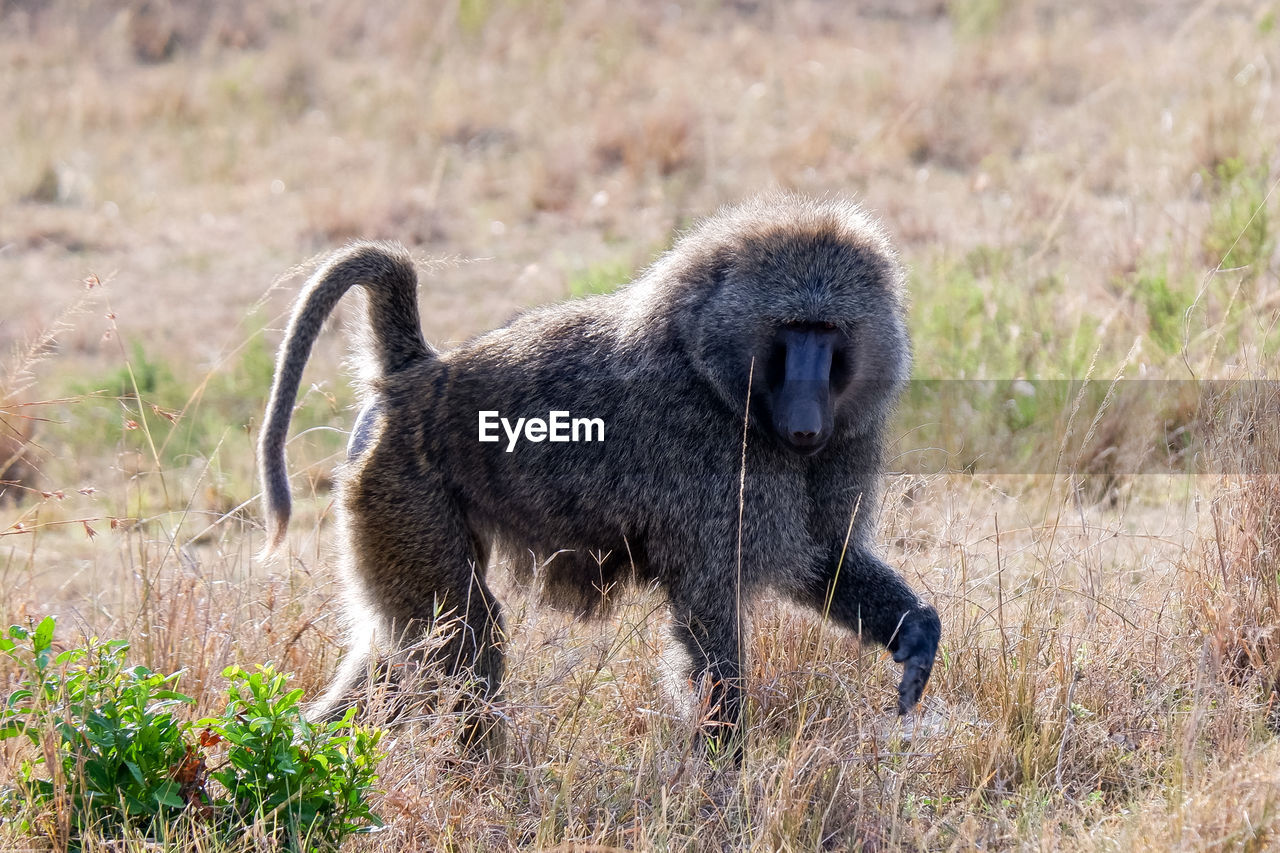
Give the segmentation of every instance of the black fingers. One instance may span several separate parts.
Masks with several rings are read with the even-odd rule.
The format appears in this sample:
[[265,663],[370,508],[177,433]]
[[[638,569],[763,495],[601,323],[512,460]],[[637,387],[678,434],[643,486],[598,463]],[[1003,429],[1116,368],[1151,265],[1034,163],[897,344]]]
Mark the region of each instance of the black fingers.
[[937,613],[932,607],[922,606],[905,614],[897,636],[889,645],[895,661],[903,664],[903,676],[899,686],[898,714],[905,715],[918,703],[932,671],[941,634],[941,626]]

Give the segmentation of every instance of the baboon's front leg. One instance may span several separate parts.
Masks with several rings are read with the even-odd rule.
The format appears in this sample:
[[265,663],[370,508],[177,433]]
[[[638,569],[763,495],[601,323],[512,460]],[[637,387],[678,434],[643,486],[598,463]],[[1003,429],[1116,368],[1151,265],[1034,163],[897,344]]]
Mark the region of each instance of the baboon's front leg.
[[712,601],[675,594],[672,603],[674,636],[683,644],[690,658],[690,680],[700,691],[705,703],[702,724],[707,741],[719,752],[730,754],[735,762],[741,762],[743,745],[742,716],[742,624],[734,602],[717,599]]
[[803,601],[851,630],[858,632],[887,647],[895,661],[903,665],[903,675],[899,687],[898,713],[905,714],[917,704],[930,677],[941,634],[940,620],[935,609],[919,598],[898,573],[862,547],[851,547],[841,556],[844,545],[840,542],[820,574],[802,594]]

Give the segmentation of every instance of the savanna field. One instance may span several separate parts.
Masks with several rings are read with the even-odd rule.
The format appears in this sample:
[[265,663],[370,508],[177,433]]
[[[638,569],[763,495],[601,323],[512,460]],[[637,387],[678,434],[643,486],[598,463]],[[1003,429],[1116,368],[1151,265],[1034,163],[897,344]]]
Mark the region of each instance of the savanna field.
[[[680,3],[465,0],[427,3],[0,0],[0,626],[0,748],[0,849],[84,851],[318,849],[371,850],[1264,850],[1280,846],[1280,320],[1280,6],[1272,2],[1100,2],[953,0]],[[898,668],[884,650],[777,601],[754,609],[749,642],[748,737],[741,770],[706,761],[694,748],[689,713],[668,685],[664,600],[637,589],[611,619],[587,624],[543,607],[493,567],[509,630],[503,742],[489,757],[459,752],[449,715],[428,713],[378,734],[379,696],[370,697],[369,729],[307,728],[296,713],[333,675],[343,643],[330,491],[354,418],[342,305],[309,362],[288,448],[295,508],[286,557],[265,562],[254,447],[291,298],[323,254],[359,236],[402,241],[418,257],[426,338],[447,348],[530,307],[614,289],[718,206],[774,188],[855,198],[882,218],[909,271],[916,383],[898,414],[878,514],[878,551],[939,609],[943,645],[918,716],[896,718]]]

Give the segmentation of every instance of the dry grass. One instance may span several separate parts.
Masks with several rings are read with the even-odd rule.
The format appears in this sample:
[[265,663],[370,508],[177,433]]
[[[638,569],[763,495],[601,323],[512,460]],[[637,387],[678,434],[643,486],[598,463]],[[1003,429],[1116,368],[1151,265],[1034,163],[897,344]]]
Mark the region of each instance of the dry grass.
[[[887,220],[911,268],[918,376],[1275,379],[1280,291],[1276,251],[1278,8],[1271,2],[1089,4],[992,2],[833,3],[443,2],[393,10],[367,3],[30,2],[0,1],[0,276],[1,280],[0,479],[18,480],[24,501],[0,506],[0,618],[14,623],[56,611],[65,630],[130,639],[140,663],[185,672],[183,687],[207,706],[227,664],[275,661],[311,691],[324,684],[340,650],[327,520],[329,475],[351,419],[336,335],[318,346],[290,454],[299,504],[290,561],[261,566],[251,446],[282,316],[298,280],[278,274],[354,235],[394,238],[441,259],[421,293],[428,337],[445,344],[644,264],[689,218],[766,187],[855,194]],[[1093,461],[1110,460],[1105,488],[1070,475],[891,477],[880,512],[885,555],[939,605],[944,647],[920,717],[904,732],[892,716],[896,667],[881,653],[805,614],[767,603],[753,619],[748,758],[741,772],[717,772],[689,754],[688,718],[664,686],[661,600],[641,591],[607,624],[578,626],[507,589],[512,637],[506,744],[488,765],[459,758],[439,718],[395,730],[383,768],[385,831],[353,844],[359,850],[1052,849],[1265,849],[1277,844],[1280,762],[1274,739],[1280,655],[1280,490],[1274,385],[1244,398],[1258,415],[1250,426],[1233,411],[1190,420],[1207,441],[1205,475],[1128,475],[1116,456],[1144,446],[1150,413],[1108,424]],[[0,818],[0,848],[42,847]],[[0,750],[0,788],[21,756]]]

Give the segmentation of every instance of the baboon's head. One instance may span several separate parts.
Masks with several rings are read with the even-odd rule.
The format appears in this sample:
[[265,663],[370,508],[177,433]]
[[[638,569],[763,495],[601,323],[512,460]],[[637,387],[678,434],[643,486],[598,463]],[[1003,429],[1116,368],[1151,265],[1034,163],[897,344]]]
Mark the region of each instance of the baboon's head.
[[752,422],[787,451],[802,455],[818,454],[841,429],[867,430],[882,422],[909,370],[909,345],[903,318],[902,272],[895,255],[877,226],[853,203],[817,203],[781,197],[730,210],[689,235],[674,253],[697,248],[705,263],[685,270],[689,317],[681,333],[695,366],[725,402],[741,412],[750,386]]

